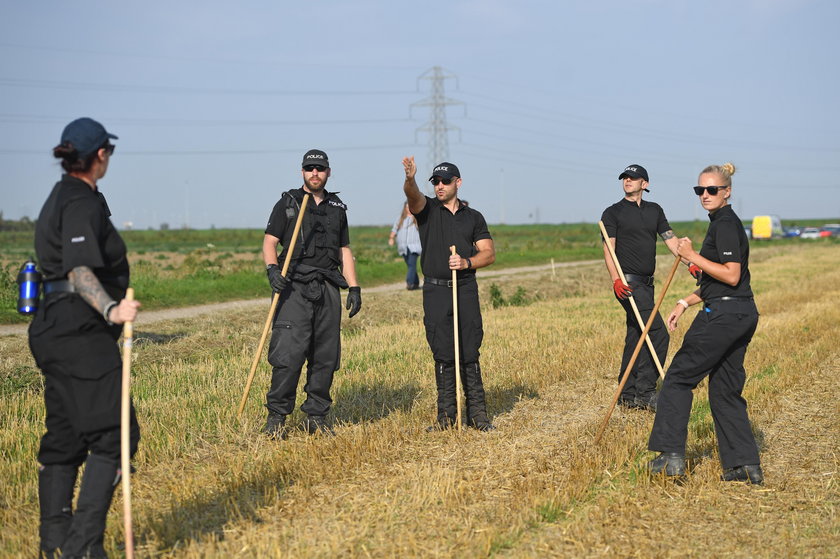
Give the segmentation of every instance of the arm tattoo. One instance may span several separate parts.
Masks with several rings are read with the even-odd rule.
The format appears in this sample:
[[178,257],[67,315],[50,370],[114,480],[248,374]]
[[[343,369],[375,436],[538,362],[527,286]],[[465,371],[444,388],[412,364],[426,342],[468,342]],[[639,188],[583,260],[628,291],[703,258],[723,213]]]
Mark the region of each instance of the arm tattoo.
[[666,231],[661,234],[661,238],[665,241],[675,237],[675,235],[672,230],[667,230],[669,231]]
[[101,284],[89,267],[85,266],[79,266],[72,269],[68,274],[68,278],[75,290],[86,302],[100,313],[102,313],[107,305],[114,300],[106,293]]

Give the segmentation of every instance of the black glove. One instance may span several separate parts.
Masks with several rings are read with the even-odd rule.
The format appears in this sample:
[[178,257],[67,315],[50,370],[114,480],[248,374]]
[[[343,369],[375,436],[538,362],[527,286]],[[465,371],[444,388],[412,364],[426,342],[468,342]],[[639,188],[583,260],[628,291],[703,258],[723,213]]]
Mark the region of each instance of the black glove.
[[288,285],[288,279],[282,275],[280,268],[275,264],[271,264],[267,266],[267,272],[268,280],[273,290],[279,293]]
[[359,286],[349,287],[346,303],[346,309],[350,310],[348,317],[351,318],[357,314],[360,310],[362,305],[361,294],[361,289]]

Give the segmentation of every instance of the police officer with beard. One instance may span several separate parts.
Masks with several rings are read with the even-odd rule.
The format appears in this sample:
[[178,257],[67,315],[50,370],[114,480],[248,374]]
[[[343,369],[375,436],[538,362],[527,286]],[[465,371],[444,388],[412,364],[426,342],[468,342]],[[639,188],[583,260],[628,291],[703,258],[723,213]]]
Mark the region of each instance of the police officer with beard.
[[[334,373],[340,366],[340,324],[341,314],[339,288],[349,288],[346,304],[351,318],[359,312],[362,304],[353,255],[349,245],[349,234],[346,213],[347,207],[335,194],[324,189],[331,172],[327,153],[314,149],[305,153],[302,163],[303,187],[285,192],[273,208],[265,233],[263,244],[263,256],[270,285],[280,295],[269,347],[268,359],[273,368],[271,383],[266,399],[268,415],[264,431],[271,437],[284,439],[286,418],[294,409],[297,388],[302,366],[307,362],[306,399],[301,408],[307,415],[303,428],[310,433],[331,432],[325,420],[331,404],[330,390]],[[285,260],[297,218],[306,192],[310,195],[287,275],[283,277],[278,262]],[[278,258],[277,244],[284,246]]]
[[[66,172],[52,190],[39,215],[35,235],[35,249],[43,276],[45,297],[29,329],[29,346],[44,377],[44,398],[46,409],[46,432],[42,438],[39,451],[40,548],[42,557],[106,557],[103,542],[107,514],[120,473],[120,415],[122,362],[117,342],[123,322],[134,321],[140,304],[124,298],[130,280],[125,244],[109,219],[110,212],[97,183],[107,172],[114,147],[109,140],[118,138],[93,119],[80,118],[65,126],[59,145],[52,150]],[[135,454],[140,436],[133,405],[130,410],[130,454]],[[85,467],[75,511],[72,507],[75,482],[82,463]]]
[[[416,166],[413,157],[405,157],[403,161],[405,173],[404,191],[412,214],[416,217],[422,246],[421,265],[424,275],[423,294],[424,322],[427,340],[433,353],[437,391],[437,424],[429,429],[447,429],[454,423],[457,415],[451,270],[457,270],[457,277],[461,371],[466,400],[467,424],[481,431],[496,429],[487,416],[484,390],[479,362],[479,350],[483,337],[483,332],[475,270],[492,264],[495,260],[494,244],[482,214],[468,206],[457,197],[461,182],[460,170],[453,164],[445,162],[436,166],[430,178],[435,190],[435,197],[426,197],[420,191],[415,180]],[[450,248],[454,244],[457,253],[451,255]]]

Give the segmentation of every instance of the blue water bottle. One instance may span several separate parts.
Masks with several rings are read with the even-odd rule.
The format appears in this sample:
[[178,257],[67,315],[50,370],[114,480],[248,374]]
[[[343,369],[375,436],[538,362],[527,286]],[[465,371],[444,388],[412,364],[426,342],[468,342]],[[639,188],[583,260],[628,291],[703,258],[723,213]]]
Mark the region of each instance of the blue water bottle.
[[40,294],[41,275],[38,271],[34,261],[30,260],[24,263],[19,272],[17,278],[17,282],[19,286],[19,296],[17,308],[18,312],[25,315],[29,315],[33,314],[37,311]]

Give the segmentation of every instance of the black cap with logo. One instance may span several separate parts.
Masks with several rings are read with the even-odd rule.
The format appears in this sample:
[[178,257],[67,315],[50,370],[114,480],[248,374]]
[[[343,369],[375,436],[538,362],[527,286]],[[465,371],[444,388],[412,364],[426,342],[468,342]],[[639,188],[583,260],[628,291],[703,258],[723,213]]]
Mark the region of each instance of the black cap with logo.
[[[638,179],[640,178],[647,182],[649,182],[648,174],[645,168],[640,165],[636,164],[631,164],[625,168],[618,178],[620,180],[624,179],[625,177],[629,177],[634,179]],[[646,187],[644,192],[650,192]]]
[[450,180],[456,177],[461,178],[460,172],[457,166],[451,163],[444,162],[439,164],[435,167],[429,180],[436,176],[446,180]]
[[303,156],[302,167],[309,165],[318,165],[328,168],[330,167],[327,154],[323,151],[315,149],[311,149]]

